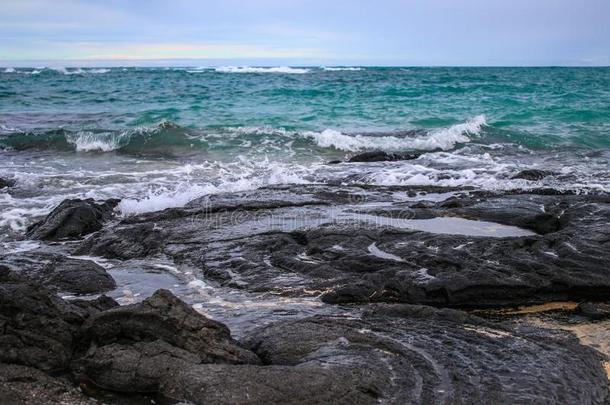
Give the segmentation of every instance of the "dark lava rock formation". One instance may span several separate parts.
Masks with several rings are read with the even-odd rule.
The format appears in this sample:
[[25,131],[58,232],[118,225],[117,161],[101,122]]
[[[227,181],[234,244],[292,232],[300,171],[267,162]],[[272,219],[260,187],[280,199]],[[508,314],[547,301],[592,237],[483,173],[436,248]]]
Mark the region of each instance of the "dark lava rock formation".
[[527,169],[521,171],[515,175],[510,178],[515,179],[522,179],[532,181],[537,181],[549,176],[556,174],[555,173],[548,171],[536,169]]
[[[224,285],[256,292],[271,291],[288,295],[322,294],[323,301],[334,303],[395,302],[460,307],[483,307],[540,303],[552,300],[610,300],[610,225],[610,198],[605,196],[545,195],[533,194],[457,193],[444,200],[409,199],[413,189],[313,186],[268,188],[251,192],[221,195],[194,201],[184,207],[128,218],[97,233],[83,242],[75,253],[125,259],[148,257],[163,254],[173,258],[176,263],[186,263],[200,269],[202,276]],[[514,227],[517,236],[495,237],[492,230],[502,225]],[[490,231],[479,234],[460,234],[461,230],[470,228]],[[450,226],[456,220],[461,221],[458,226]]]
[[281,321],[254,331],[238,342],[232,339],[226,326],[203,316],[165,290],[160,290],[142,303],[121,307],[104,297],[90,304],[65,302],[44,288],[25,282],[5,267],[0,272],[0,391],[1,399],[15,403],[85,403],[86,398],[74,386],[77,382],[122,393],[146,393],[172,401],[188,401],[195,404],[264,403],[318,404],[327,403],[364,404],[385,403],[526,403],[555,402],[603,404],[609,394],[601,356],[593,350],[582,346],[568,333],[487,321],[455,310],[406,305],[369,306],[360,318],[319,316],[298,320]]
[[0,189],[9,188],[7,187],[12,187],[15,185],[15,181],[14,180],[0,177]]
[[66,378],[53,377],[35,368],[12,364],[6,364],[0,363],[0,403],[4,405],[89,405],[96,403],[86,396]]
[[607,405],[610,400],[609,384],[602,364],[608,357],[578,341],[571,332],[541,328],[512,317],[483,319],[458,309],[499,307],[572,300],[578,319],[606,319],[610,294],[610,197],[602,195],[569,195],[559,192],[484,192],[433,187],[392,187],[321,185],[275,187],[203,197],[177,208],[109,221],[113,203],[68,200],[30,231],[54,240],[94,233],[83,240],[60,245],[63,253],[101,256],[117,261],[161,258],[188,269],[207,284],[254,293],[295,297],[316,296],[342,310],[329,315],[285,318],[247,332],[237,342],[225,325],[201,314],[166,290],[159,290],[142,302],[122,307],[109,297],[64,301],[56,295],[57,290],[100,291],[109,274],[93,263],[52,253],[19,252],[3,256],[0,271],[0,398],[17,403],[79,403],[88,399],[74,386],[128,395],[136,394],[167,403],[186,401],[195,404],[253,403],[338,404],[409,403],[581,403]]
[[87,320],[82,329],[81,351],[85,354],[75,362],[74,366],[79,378],[106,389],[128,392],[157,392],[161,381],[172,377],[176,370],[194,365],[211,363],[220,364],[257,364],[261,362],[255,354],[240,346],[231,337],[228,328],[223,324],[206,318],[165,290],[159,290],[152,296],[139,304],[111,309],[94,315]]
[[70,258],[60,254],[37,252],[22,252],[0,256],[0,264],[5,265],[16,272],[23,278],[57,291],[78,294],[90,294],[106,292],[117,287],[115,281],[105,269],[92,261]]
[[86,315],[86,311],[74,306],[59,298],[51,291],[37,285],[25,281],[16,274],[5,267],[0,267],[0,333],[0,362],[23,365],[37,368],[43,371],[52,373],[66,370],[69,366],[79,329]]
[[31,239],[52,240],[57,240],[74,238],[78,238],[101,229],[104,222],[111,218],[114,207],[118,204],[119,200],[111,199],[99,204],[92,199],[81,200],[79,199],[72,199],[70,200],[65,200],[48,215],[45,219],[30,226],[27,231],[26,235]]
[[409,153],[390,153],[383,151],[379,150],[377,151],[372,151],[361,153],[351,157],[347,162],[371,162],[388,161],[407,160],[411,160],[416,159],[422,154],[417,152]]

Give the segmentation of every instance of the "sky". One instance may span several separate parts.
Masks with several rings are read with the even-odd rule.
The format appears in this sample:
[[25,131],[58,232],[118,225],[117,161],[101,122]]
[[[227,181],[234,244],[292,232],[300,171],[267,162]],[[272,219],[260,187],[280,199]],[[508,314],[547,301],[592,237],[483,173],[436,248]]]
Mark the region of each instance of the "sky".
[[0,0],[0,57],[1,65],[36,65],[36,61],[56,61],[65,65],[209,65],[383,65],[424,66],[443,65],[610,65],[610,0],[240,0],[130,0]]

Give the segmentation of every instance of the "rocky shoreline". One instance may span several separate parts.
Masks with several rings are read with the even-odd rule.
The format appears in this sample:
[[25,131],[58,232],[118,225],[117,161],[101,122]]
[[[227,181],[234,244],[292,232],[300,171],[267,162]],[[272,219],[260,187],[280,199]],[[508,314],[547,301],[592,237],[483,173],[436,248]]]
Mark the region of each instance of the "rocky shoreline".
[[[0,398],[7,403],[91,404],[103,397],[105,403],[184,402],[198,404],[231,403],[609,403],[607,323],[610,318],[610,195],[577,195],[556,190],[497,192],[435,187],[386,187],[321,184],[268,187],[253,191],[212,195],[195,200],[182,207],[122,218],[112,215],[118,201],[66,200],[41,221],[31,226],[23,238],[41,240],[37,249],[1,254],[0,264]],[[199,288],[200,284],[250,297],[270,297],[320,305],[300,313],[298,309],[275,318],[271,309],[248,321],[248,327],[234,329],[230,316],[218,322],[204,301],[195,306],[181,288]],[[133,264],[157,261],[172,265],[157,265],[157,272],[169,272],[177,281],[125,304],[106,295],[125,287],[120,275]],[[530,312],[506,309],[534,305],[541,307]],[[120,264],[111,271],[103,266],[104,260]],[[545,307],[559,301],[573,304]],[[524,173],[525,178],[544,174]]]

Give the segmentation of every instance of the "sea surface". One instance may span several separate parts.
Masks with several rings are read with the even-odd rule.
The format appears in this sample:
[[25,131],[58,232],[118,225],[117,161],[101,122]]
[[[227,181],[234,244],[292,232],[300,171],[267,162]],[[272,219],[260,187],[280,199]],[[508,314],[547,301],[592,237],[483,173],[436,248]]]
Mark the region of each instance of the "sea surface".
[[[29,224],[43,216],[65,198],[120,198],[119,215],[125,216],[182,205],[205,194],[251,189],[271,184],[336,182],[347,184],[460,186],[491,190],[508,190],[546,187],[580,193],[605,193],[610,191],[610,68],[511,68],[227,67],[213,68],[0,68],[0,175],[17,181],[11,192],[0,192],[0,242],[18,239]],[[368,150],[425,152],[415,160],[372,163],[326,164]],[[551,175],[537,182],[510,178],[524,168],[552,171]]]

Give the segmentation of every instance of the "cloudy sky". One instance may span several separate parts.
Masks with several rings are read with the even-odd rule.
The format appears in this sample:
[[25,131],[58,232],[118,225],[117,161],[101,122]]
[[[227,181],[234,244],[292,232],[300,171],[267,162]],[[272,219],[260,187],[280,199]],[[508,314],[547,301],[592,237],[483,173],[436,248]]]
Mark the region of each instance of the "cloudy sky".
[[0,61],[87,60],[91,65],[103,61],[125,64],[129,61],[163,59],[162,63],[184,63],[179,60],[204,59],[211,65],[231,62],[241,64],[294,64],[443,65],[610,65],[610,0],[244,0],[130,0],[0,0]]

